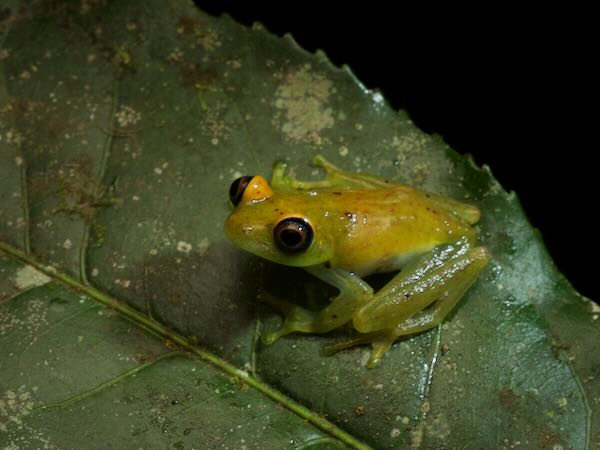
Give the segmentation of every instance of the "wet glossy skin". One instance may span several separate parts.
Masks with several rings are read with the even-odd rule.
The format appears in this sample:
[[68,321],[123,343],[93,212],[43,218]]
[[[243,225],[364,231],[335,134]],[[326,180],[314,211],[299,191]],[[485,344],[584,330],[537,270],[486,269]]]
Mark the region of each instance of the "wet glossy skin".
[[[476,247],[476,233],[471,226],[479,220],[479,210],[475,207],[374,176],[344,172],[318,156],[313,162],[327,171],[326,179],[319,181],[299,181],[285,175],[285,164],[280,162],[275,164],[271,185],[259,175],[238,186],[232,201],[238,204],[225,223],[225,232],[228,238],[245,250],[277,263],[300,267],[340,289],[340,294],[322,311],[314,312],[278,299],[266,299],[285,315],[284,325],[278,330],[262,337],[268,345],[290,332],[323,333],[349,323],[357,331],[353,337],[325,349],[330,353],[359,344],[370,343],[373,349],[369,366],[374,366],[399,336],[420,332],[438,325],[455,305],[488,262],[490,253],[483,247]],[[360,277],[377,272],[400,271],[399,273],[376,294]]]

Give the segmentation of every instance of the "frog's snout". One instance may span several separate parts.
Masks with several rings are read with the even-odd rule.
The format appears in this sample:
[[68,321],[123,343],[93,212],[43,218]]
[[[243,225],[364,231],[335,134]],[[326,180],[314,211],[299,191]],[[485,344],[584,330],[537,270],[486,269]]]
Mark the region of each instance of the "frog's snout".
[[224,227],[224,233],[228,239],[240,247],[255,254],[256,251],[254,243],[262,240],[262,236],[264,233],[264,227],[255,225],[248,221],[242,216],[234,212],[226,219]]
[[228,239],[236,243],[239,241],[239,236],[243,234],[243,228],[249,228],[242,225],[239,220],[236,220],[235,213],[231,213],[225,222],[224,229],[225,234]]

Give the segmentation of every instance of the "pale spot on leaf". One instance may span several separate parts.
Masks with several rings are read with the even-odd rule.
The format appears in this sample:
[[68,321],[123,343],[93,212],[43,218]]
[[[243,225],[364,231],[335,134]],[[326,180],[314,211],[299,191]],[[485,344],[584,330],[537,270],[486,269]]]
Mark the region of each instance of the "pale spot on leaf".
[[15,283],[18,289],[23,290],[44,285],[51,281],[51,278],[39,271],[33,267],[28,265],[16,272]]
[[323,75],[312,71],[310,65],[305,65],[299,69],[285,74],[275,74],[282,80],[275,93],[274,107],[282,111],[275,114],[273,124],[279,128],[289,140],[298,141],[319,145],[323,143],[320,133],[324,129],[333,127],[335,122],[333,110],[328,103],[333,90],[333,83]]
[[180,252],[184,253],[188,253],[191,251],[192,247],[193,246],[189,243],[183,241],[179,241],[177,244],[177,250]]

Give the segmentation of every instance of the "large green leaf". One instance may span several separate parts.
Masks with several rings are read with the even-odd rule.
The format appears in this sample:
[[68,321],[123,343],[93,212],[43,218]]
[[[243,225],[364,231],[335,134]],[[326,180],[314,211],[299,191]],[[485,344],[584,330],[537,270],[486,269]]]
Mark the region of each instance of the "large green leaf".
[[[246,29],[226,17],[214,19],[179,1],[116,2],[23,2],[12,0],[0,7],[0,284],[0,445],[4,448],[335,448],[345,446],[387,448],[586,448],[599,444],[600,358],[595,348],[600,334],[597,308],[577,294],[555,269],[541,241],[527,221],[514,194],[504,192],[489,172],[448,148],[441,139],[419,132],[404,113],[393,112],[378,93],[365,89],[346,68],[334,68],[323,54],[308,55],[289,38],[278,38],[257,27]],[[230,180],[243,173],[268,175],[272,160],[287,157],[298,176],[314,176],[307,164],[313,154],[322,153],[342,167],[382,175],[481,206],[481,239],[493,252],[494,260],[443,327],[397,343],[376,369],[365,368],[367,349],[357,348],[326,358],[318,350],[336,336],[289,336],[264,349],[257,338],[263,328],[277,327],[278,315],[255,301],[261,290],[301,300],[307,290],[322,292],[322,285],[296,269],[274,266],[247,255],[223,240],[222,225],[227,213],[226,195]]]

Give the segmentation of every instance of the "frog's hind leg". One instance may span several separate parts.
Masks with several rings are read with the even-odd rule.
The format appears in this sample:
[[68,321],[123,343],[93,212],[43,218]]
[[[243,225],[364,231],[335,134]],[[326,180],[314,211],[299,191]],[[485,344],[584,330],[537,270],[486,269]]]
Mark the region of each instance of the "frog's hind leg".
[[453,309],[476,278],[480,270],[486,265],[489,260],[489,253],[485,247],[477,247],[470,251],[469,255],[472,260],[472,266],[462,278],[456,282],[449,283],[443,295],[427,308],[415,314],[408,319],[398,324],[393,331],[394,336],[398,337],[422,332],[432,328],[440,324],[443,320]]
[[484,247],[471,248],[467,241],[461,244],[442,247],[416,261],[416,264],[410,264],[379,291],[375,295],[372,301],[359,309],[353,317],[354,328],[361,333],[370,333],[382,330],[388,330],[430,308],[440,308],[439,312],[448,312],[476,279],[479,273],[487,264],[490,258],[488,250]]
[[490,257],[488,250],[484,247],[471,248],[466,244],[453,249],[443,248],[445,254],[427,257],[423,261],[432,263],[442,257],[438,264],[427,264],[416,272],[409,271],[403,275],[402,272],[379,291],[371,302],[359,309],[353,317],[354,328],[358,331],[374,337],[371,342],[373,349],[368,365],[372,367],[377,363],[398,337],[422,332],[438,325],[456,305],[489,261]]

